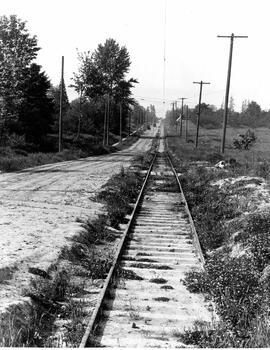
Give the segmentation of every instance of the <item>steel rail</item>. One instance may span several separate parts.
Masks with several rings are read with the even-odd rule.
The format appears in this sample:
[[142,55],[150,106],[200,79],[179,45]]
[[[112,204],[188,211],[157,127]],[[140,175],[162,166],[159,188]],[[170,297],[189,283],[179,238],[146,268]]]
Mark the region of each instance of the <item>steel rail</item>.
[[157,153],[156,152],[147,173],[143,184],[134,207],[129,221],[120,242],[119,243],[113,264],[111,267],[102,289],[100,293],[98,301],[91,317],[88,323],[86,330],[79,346],[81,348],[85,348],[90,335],[93,331],[95,326],[99,315],[102,309],[102,305],[114,274],[124,246],[124,244],[131,228],[135,218],[135,215],[137,211],[143,195],[145,188],[153,167],[156,157]]
[[194,243],[199,256],[199,260],[200,260],[202,266],[200,267],[204,268],[205,260],[202,251],[201,246],[196,229],[194,223],[193,219],[190,212],[187,201],[184,194],[181,184],[176,171],[173,165],[170,155],[167,150],[166,155],[168,160],[176,179],[181,193],[183,197],[183,203],[184,201],[186,211],[189,217],[190,224],[191,228],[193,241]]

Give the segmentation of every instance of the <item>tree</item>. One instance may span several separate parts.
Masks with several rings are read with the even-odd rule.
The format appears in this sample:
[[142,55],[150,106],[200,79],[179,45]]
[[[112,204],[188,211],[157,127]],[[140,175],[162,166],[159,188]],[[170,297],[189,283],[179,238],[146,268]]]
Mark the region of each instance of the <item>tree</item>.
[[51,125],[53,121],[53,114],[54,108],[52,100],[47,96],[50,86],[50,82],[44,72],[41,72],[41,67],[38,65],[33,63],[27,71],[22,87],[23,89],[22,102],[18,112],[18,120],[19,128],[18,133],[24,134],[26,141],[40,145],[41,145],[44,140],[44,136],[51,130]]
[[[130,111],[129,104],[134,104],[134,101],[131,97],[131,90],[138,81],[132,78],[126,80],[126,74],[128,73],[131,63],[129,54],[126,47],[120,47],[118,43],[113,39],[107,39],[104,44],[99,44],[97,49],[91,54],[88,52],[78,53],[79,65],[78,73],[73,76],[74,85],[73,86],[78,93],[86,97],[87,99],[102,100],[105,108],[105,104],[109,101],[108,117],[107,119],[110,123],[113,131],[119,132],[119,120],[118,116],[119,112],[119,103],[122,104],[123,129],[125,127],[127,116]],[[104,118],[104,113],[99,117]]]
[[8,127],[9,120],[18,118],[18,109],[22,101],[23,89],[27,68],[29,68],[31,61],[36,57],[39,50],[37,46],[37,40],[35,36],[30,36],[26,27],[26,23],[19,19],[14,15],[9,17],[3,16],[0,17],[0,84],[1,114],[2,134],[5,127]]
[[250,124],[255,124],[256,126],[256,121],[260,118],[261,114],[261,107],[254,101],[250,101],[252,102],[249,102],[244,112],[241,113],[241,117],[243,124],[249,125]]
[[234,112],[235,105],[234,100],[234,99],[231,95],[229,103],[229,108],[230,112]]

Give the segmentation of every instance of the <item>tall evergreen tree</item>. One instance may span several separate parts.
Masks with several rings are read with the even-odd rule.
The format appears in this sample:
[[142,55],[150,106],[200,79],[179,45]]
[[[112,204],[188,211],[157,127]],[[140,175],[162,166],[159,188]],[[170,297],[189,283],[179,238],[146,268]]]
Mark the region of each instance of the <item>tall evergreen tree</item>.
[[19,124],[21,129],[21,133],[25,134],[26,141],[40,145],[44,139],[44,136],[50,131],[53,120],[52,118],[54,109],[52,99],[48,97],[48,91],[50,87],[50,81],[43,71],[42,73],[39,65],[33,63],[27,71],[27,73],[24,79],[22,100],[23,101],[19,110]]

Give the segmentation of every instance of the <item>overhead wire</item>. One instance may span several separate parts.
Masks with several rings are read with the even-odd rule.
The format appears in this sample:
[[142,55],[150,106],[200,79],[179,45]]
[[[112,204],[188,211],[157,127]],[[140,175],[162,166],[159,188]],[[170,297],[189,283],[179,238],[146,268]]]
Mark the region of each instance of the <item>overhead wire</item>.
[[167,0],[165,0],[164,7],[164,40],[163,63],[163,103],[165,103],[165,91],[166,85],[165,87],[166,81],[166,44],[167,26]]

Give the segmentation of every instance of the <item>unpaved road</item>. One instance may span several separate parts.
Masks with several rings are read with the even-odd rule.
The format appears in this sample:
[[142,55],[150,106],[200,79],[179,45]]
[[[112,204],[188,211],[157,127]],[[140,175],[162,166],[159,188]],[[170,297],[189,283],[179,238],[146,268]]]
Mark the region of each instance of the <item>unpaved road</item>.
[[[151,145],[152,139],[140,139],[128,149],[109,155],[91,157],[74,161],[70,161],[41,166],[14,173],[6,173],[0,174],[0,297],[0,311],[15,301],[22,300],[21,291],[29,279],[28,267],[37,267],[45,269],[56,260],[62,246],[69,243],[68,239],[81,229],[80,224],[76,222],[76,218],[94,218],[101,210],[102,206],[92,200],[94,196],[113,174],[119,172],[120,168],[129,166],[132,158],[136,155],[146,151]],[[157,128],[144,132],[148,136],[155,135]]]

